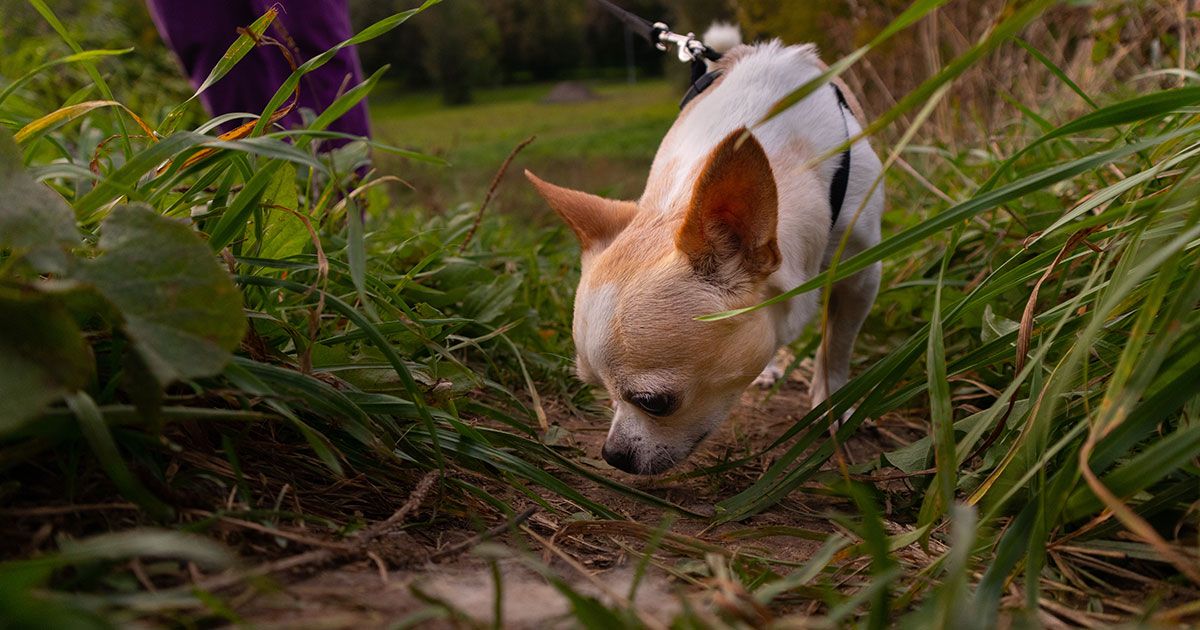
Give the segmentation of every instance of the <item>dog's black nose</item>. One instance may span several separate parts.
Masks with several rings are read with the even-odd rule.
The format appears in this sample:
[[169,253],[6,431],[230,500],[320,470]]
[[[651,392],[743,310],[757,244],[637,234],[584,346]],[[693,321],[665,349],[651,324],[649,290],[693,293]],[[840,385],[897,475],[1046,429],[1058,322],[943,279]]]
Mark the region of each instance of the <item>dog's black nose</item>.
[[634,464],[635,460],[632,451],[619,449],[611,449],[607,443],[602,448],[601,455],[608,464],[620,470],[630,473],[636,473]]

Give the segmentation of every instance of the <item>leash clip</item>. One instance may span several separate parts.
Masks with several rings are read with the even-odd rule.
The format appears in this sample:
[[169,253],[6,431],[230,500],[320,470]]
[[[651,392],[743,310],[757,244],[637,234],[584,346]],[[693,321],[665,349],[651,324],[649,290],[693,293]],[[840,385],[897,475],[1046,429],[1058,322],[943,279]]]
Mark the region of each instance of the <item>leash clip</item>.
[[657,22],[652,26],[657,34],[658,41],[655,45],[660,51],[668,51],[668,45],[675,45],[677,49],[677,54],[680,61],[691,62],[699,58],[704,58],[707,47],[690,32],[686,35],[677,34],[671,31],[668,25],[662,22]]

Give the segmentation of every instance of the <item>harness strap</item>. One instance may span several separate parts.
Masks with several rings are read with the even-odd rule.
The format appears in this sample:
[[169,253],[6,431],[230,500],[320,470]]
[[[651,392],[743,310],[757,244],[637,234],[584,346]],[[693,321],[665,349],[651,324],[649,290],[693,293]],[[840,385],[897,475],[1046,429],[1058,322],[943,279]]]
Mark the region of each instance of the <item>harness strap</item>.
[[[831,180],[829,197],[831,209],[831,228],[837,223],[845,198],[848,186],[851,163],[851,147],[847,147],[840,155],[838,167],[835,171]],[[846,137],[850,138],[849,126],[846,118],[847,112],[850,108],[843,93],[836,84],[830,83],[835,93],[842,114]]]
[[715,70],[693,78],[693,82],[685,94],[679,105],[681,110],[696,97],[710,87],[722,74],[720,70]]
[[[840,155],[838,159],[838,165],[831,180],[829,194],[829,199],[831,211],[831,229],[837,222],[844,203],[848,187],[851,164],[851,147],[847,147]],[[715,70],[695,78],[680,104],[680,110],[711,86],[721,75],[721,70]],[[846,116],[850,107],[843,93],[835,83],[829,83],[833,89],[842,114],[846,138],[850,137],[849,125]]]

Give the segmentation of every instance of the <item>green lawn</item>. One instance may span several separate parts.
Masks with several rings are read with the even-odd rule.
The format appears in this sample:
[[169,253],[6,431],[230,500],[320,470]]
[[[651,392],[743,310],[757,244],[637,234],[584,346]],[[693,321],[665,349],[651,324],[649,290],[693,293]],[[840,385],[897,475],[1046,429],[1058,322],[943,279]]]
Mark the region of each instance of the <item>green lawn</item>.
[[492,177],[512,148],[529,136],[537,137],[514,164],[498,202],[500,209],[514,209],[534,199],[524,187],[512,185],[526,167],[553,181],[609,196],[628,197],[639,195],[656,148],[678,112],[679,87],[664,81],[652,81],[635,84],[613,83],[590,85],[600,99],[590,102],[549,104],[541,102],[554,85],[542,84],[478,91],[473,105],[445,108],[436,93],[400,94],[394,89],[372,96],[371,111],[376,136],[380,141],[442,157],[451,163],[450,168],[414,163],[397,165],[394,160],[381,159],[383,170],[399,172],[418,192],[399,195],[402,201],[413,200],[443,208],[481,199]]

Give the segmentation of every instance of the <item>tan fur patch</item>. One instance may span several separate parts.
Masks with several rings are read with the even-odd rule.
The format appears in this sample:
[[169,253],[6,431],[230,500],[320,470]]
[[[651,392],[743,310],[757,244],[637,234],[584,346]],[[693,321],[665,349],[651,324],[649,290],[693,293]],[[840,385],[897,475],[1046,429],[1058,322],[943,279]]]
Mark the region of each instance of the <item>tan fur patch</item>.
[[560,215],[577,236],[583,250],[587,251],[611,242],[633,219],[637,212],[637,206],[634,202],[616,201],[607,199],[594,195],[557,186],[544,181],[526,169],[525,175],[554,211]]

